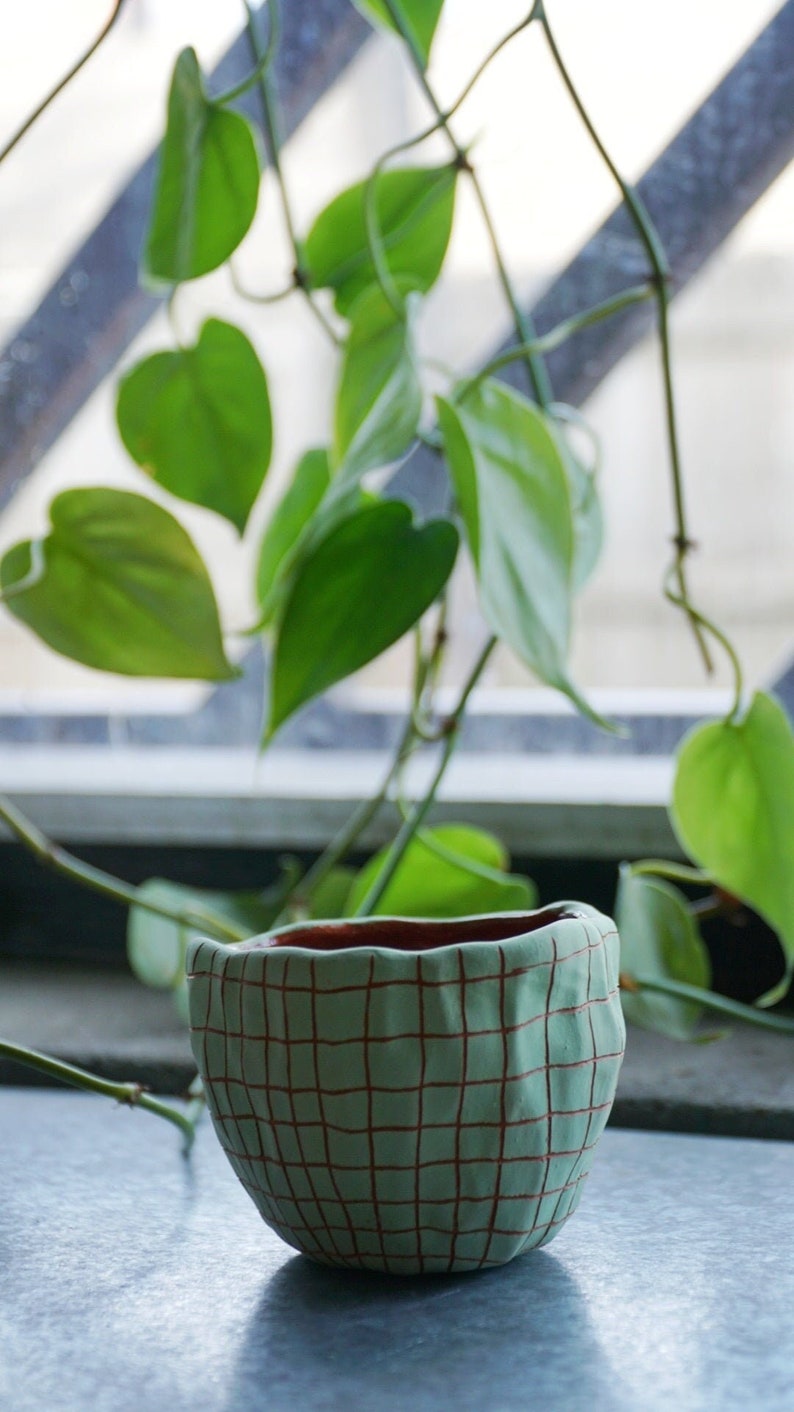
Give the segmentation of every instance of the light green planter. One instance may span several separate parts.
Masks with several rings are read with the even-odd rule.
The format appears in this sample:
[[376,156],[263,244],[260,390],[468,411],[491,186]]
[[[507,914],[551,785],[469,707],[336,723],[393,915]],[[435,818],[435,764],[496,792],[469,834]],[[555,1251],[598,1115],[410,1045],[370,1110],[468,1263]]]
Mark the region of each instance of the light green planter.
[[431,922],[384,918],[300,924],[236,946],[195,941],[187,953],[192,1044],[216,1130],[235,1171],[265,1219],[287,1242],[322,1263],[405,1273],[475,1270],[498,1265],[551,1239],[575,1208],[613,1100],[626,1037],[618,993],[618,936],[612,921],[580,903],[563,903],[539,912]]

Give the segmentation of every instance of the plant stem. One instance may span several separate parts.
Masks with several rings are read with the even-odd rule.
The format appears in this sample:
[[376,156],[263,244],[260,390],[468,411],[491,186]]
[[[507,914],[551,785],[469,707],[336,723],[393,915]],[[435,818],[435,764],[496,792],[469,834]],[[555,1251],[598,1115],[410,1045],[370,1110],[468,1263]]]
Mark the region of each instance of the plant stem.
[[35,855],[39,862],[83,885],[124,905],[136,907],[185,927],[204,932],[216,939],[232,943],[246,939],[249,933],[202,907],[177,910],[153,902],[141,895],[142,889],[120,879],[79,859],[51,841],[42,831],[22,814],[7,798],[0,796],[0,820],[4,821],[19,840]]
[[706,1008],[756,1026],[794,1037],[794,1020],[780,1015],[775,1015],[690,984],[661,978],[629,975],[621,975],[621,985],[629,991],[648,991],[695,1002]]
[[132,1107],[139,1107],[177,1126],[183,1134],[185,1152],[189,1152],[195,1137],[195,1120],[189,1112],[185,1113],[151,1096],[140,1084],[109,1081],[91,1072],[26,1047],[0,1040],[0,1057],[8,1059],[81,1089],[114,1099],[120,1104]]
[[0,163],[4,160],[33,126],[50,105],[67,86],[94,54],[114,27],[122,11],[124,0],[116,0],[109,18],[95,39],[68,72],[58,82],[0,150]]
[[673,605],[686,611],[690,617],[722,647],[729,659],[734,677],[734,691],[732,705],[725,718],[727,723],[732,723],[740,713],[743,698],[744,686],[742,666],[737,652],[727,635],[711,620],[689,603],[685,603],[681,595],[667,588],[664,595]]
[[374,796],[364,800],[358,805],[340,833],[329,845],[306,873],[297,890],[301,895],[306,894],[310,897],[312,892],[349,853],[364,830],[375,816],[387,797],[389,789],[413,740],[414,735],[413,722],[409,719],[394,758],[380,787]]
[[697,885],[711,885],[711,879],[709,875],[699,869],[669,860],[645,859],[630,865],[630,872],[637,876],[658,876],[671,881]]
[[[257,81],[262,105],[263,127],[269,160],[278,186],[284,222],[294,259],[294,284],[302,293],[315,318],[328,338],[338,347],[341,343],[340,338],[312,295],[308,281],[308,275],[303,262],[303,256],[281,162],[276,104],[269,73],[269,63],[262,63],[271,45],[263,48],[258,32],[254,12],[248,0],[244,0],[247,16],[247,28],[252,49],[257,61],[258,74]],[[278,26],[278,10],[276,0],[271,0],[268,7],[271,27]]]
[[247,301],[261,305],[268,305],[280,303],[294,294],[299,287],[294,281],[286,287],[271,293],[257,293],[248,289],[242,284],[234,264],[234,258],[230,257],[228,266],[232,287],[236,294]]
[[[217,106],[227,105],[243,95],[265,75],[275,57],[280,37],[280,16],[274,0],[270,0],[268,8],[269,27],[267,45],[258,52],[255,67],[248,76],[230,89],[211,100]],[[249,21],[252,19],[252,10],[246,5]]]
[[[488,237],[501,286],[512,316],[518,342],[523,345],[533,344],[536,335],[531,319],[522,309],[515,292],[483,189],[466,151],[457,140],[450,126],[448,113],[444,111],[427,77],[423,60],[394,0],[383,0],[384,6],[407,48],[420,85],[436,117],[436,124],[445,134],[453,150],[456,164],[460,170],[468,174]],[[533,352],[527,352],[524,357],[535,397],[544,409],[553,399],[553,391],[543,359]],[[539,15],[540,7],[535,3],[523,22],[517,25],[489,57],[489,61],[505,43],[527,28]],[[481,65],[459,99],[459,104],[480,76],[485,66]]]
[[377,877],[358,909],[356,916],[370,916],[378,904],[392,879],[408,847],[432,806],[457,743],[461,721],[471,694],[477,684],[497,642],[497,638],[492,636],[488,640],[480,654],[466,682],[454,711],[447,721],[443,748],[440,760],[429,788],[422,800],[416,803],[408,818],[404,821],[387,854]]
[[666,424],[672,482],[676,531],[674,538],[676,553],[673,567],[679,588],[679,605],[688,617],[706,669],[712,671],[712,662],[699,617],[691,603],[687,584],[686,559],[694,544],[688,533],[671,362],[669,326],[670,280],[671,271],[665,250],[653,221],[638,191],[623,178],[598,134],[557,46],[542,0],[538,0],[536,9],[550,52],[563,83],[591,140],[618,187],[648,256],[654,277],[663,378]]
[[564,343],[574,334],[617,314],[637,303],[646,301],[656,296],[652,285],[644,284],[632,287],[578,314],[561,321],[545,334],[538,336],[528,343],[515,345],[492,359],[473,377],[466,382],[460,396],[464,397],[482,381],[529,353],[546,354],[553,351]]

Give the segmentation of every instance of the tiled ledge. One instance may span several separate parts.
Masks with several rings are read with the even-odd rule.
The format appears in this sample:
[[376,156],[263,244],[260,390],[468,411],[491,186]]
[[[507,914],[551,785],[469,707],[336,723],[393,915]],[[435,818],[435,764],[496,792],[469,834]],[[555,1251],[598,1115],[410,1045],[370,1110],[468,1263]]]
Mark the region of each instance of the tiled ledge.
[[[0,1037],[47,1051],[111,1077],[139,1081],[160,1092],[183,1092],[193,1073],[187,1037],[174,1012],[170,995],[148,991],[125,975],[54,967],[38,968],[6,962],[0,968]],[[612,1121],[615,1126],[794,1140],[794,1069],[791,1040],[744,1026],[735,1026],[724,1039],[707,1044],[680,1044],[632,1028]],[[0,1082],[37,1082],[32,1071],[0,1064]]]

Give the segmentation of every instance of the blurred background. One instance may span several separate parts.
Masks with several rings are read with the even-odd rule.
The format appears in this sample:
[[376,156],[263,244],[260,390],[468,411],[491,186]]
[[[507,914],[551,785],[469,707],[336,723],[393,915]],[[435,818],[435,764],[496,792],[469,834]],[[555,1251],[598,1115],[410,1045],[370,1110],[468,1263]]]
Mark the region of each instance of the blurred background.
[[[794,619],[794,397],[794,177],[782,177],[674,306],[675,374],[691,530],[700,547],[691,569],[695,598],[736,640],[752,683],[775,676],[791,654]],[[178,49],[191,43],[209,70],[241,28],[245,12],[238,0],[128,0],[120,22],[98,54],[0,169],[0,348],[15,344],[20,326],[162,132],[170,71]],[[661,704],[685,693],[727,685],[724,671],[707,684],[689,632],[660,594],[673,526],[658,351],[649,339],[623,360],[584,408],[603,444],[601,483],[608,529],[604,558],[579,604],[572,668],[578,684]],[[579,125],[537,33],[529,30],[500,55],[454,121],[460,139],[470,142],[517,285],[527,303],[537,296],[616,204],[616,190]],[[773,0],[670,0],[653,11],[626,0],[548,0],[558,42],[606,145],[625,176],[638,177],[778,9]],[[297,299],[262,308],[236,298],[225,270],[181,290],[175,311],[181,331],[191,336],[208,313],[238,322],[255,341],[268,373],[277,418],[275,459],[242,547],[230,526],[203,510],[171,502],[208,560],[228,630],[241,632],[253,619],[252,568],[263,525],[302,448],[325,441],[335,375],[333,355]],[[285,171],[302,231],[339,187],[363,177],[382,150],[426,125],[426,108],[397,42],[374,37],[286,146]],[[207,687],[128,681],[90,672],[52,654],[5,613],[0,616],[0,711],[187,710],[203,700]],[[427,301],[420,326],[426,356],[466,371],[489,354],[510,329],[478,213],[461,181],[453,240],[443,280]],[[48,501],[67,484],[117,484],[169,502],[127,458],[114,429],[115,375],[95,393],[0,515],[0,549],[46,529]],[[0,145],[108,18],[108,0],[40,0],[0,16]],[[526,12],[527,0],[446,0],[430,73],[443,102],[452,102],[486,50]],[[240,277],[251,290],[274,291],[287,284],[290,266],[275,191],[266,177],[257,220],[239,255]],[[465,565],[455,585],[448,681],[471,659],[483,634]],[[408,655],[400,644],[358,676],[354,689],[361,701],[401,692]],[[506,695],[534,689],[530,677],[505,650],[494,659],[487,686]],[[122,367],[173,341],[164,315],[158,315],[127,352]],[[445,159],[441,139],[418,150],[417,162]]]

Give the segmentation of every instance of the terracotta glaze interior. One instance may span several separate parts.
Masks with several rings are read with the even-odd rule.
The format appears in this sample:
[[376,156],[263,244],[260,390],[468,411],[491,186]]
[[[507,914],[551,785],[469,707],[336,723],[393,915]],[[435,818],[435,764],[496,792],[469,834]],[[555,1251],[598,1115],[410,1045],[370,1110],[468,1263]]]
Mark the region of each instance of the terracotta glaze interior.
[[253,941],[239,949],[265,949],[281,946],[327,951],[348,950],[363,947],[375,947],[410,952],[424,951],[465,942],[499,942],[534,931],[574,915],[565,908],[553,907],[524,914],[506,914],[447,921],[377,918],[358,921],[318,922]]

